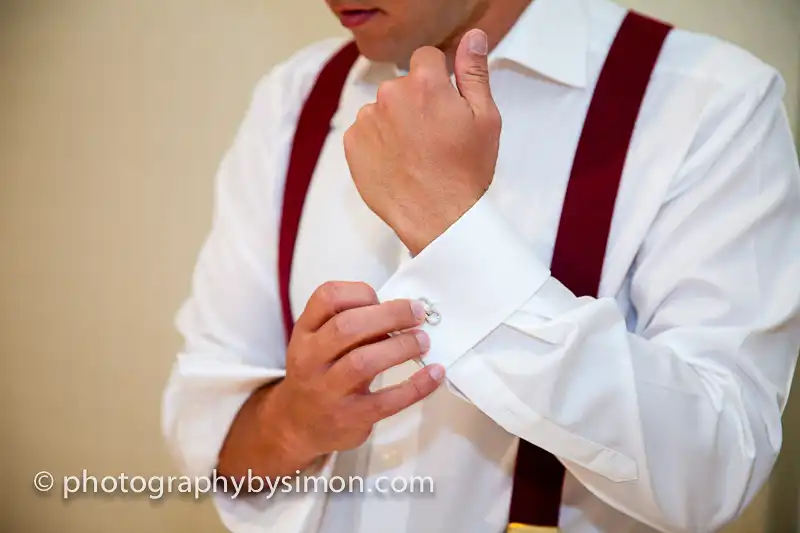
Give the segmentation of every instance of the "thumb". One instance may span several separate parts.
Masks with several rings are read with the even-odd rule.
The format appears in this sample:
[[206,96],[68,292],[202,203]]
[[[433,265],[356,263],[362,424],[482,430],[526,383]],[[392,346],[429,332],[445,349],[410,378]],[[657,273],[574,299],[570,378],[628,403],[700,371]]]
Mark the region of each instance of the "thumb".
[[465,34],[460,43],[456,53],[454,68],[457,87],[463,98],[467,100],[476,115],[484,114],[495,106],[491,95],[488,65],[488,37],[482,30],[471,30]]

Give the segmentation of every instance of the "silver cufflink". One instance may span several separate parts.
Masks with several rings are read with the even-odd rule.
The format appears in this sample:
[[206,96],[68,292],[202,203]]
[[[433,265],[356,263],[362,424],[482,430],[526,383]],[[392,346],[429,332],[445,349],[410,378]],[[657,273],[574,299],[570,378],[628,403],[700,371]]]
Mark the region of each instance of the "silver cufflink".
[[426,320],[429,324],[434,326],[439,324],[442,318],[440,314],[430,301],[424,298],[418,298],[418,301],[422,302],[425,306],[425,311],[427,316]]

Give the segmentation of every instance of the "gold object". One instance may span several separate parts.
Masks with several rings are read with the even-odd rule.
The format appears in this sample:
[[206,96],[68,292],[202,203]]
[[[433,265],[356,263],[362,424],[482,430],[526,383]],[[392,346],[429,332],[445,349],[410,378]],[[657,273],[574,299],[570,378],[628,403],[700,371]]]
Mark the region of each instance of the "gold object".
[[506,533],[559,533],[559,529],[557,527],[543,526],[533,526],[525,524],[517,523],[512,523],[507,526]]

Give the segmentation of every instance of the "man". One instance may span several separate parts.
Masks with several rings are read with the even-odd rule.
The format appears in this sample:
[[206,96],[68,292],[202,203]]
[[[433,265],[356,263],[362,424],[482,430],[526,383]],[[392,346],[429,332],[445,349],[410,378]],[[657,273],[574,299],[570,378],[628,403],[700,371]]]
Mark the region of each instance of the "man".
[[[305,202],[291,268],[291,337],[285,339],[278,271],[284,192],[300,115],[321,71],[346,43],[337,39],[310,46],[279,66],[259,84],[237,137],[219,170],[214,225],[197,263],[192,292],[177,320],[186,341],[167,388],[163,414],[165,435],[187,475],[278,478],[297,474],[363,478],[364,492],[271,491],[235,497],[220,491],[213,496],[223,521],[232,532],[502,532],[507,527],[518,443],[546,451],[567,468],[558,517],[561,532],[713,532],[739,515],[767,479],[781,445],[781,420],[800,346],[800,173],[782,98],[785,85],[776,71],[744,51],[710,37],[672,29],[657,59],[630,142],[596,297],[573,293],[551,270],[565,194],[596,85],[627,11],[606,0],[328,0],[332,11],[351,29],[361,55],[349,72]],[[381,479],[434,479],[434,493],[370,491]],[[602,124],[612,131],[617,116]]]

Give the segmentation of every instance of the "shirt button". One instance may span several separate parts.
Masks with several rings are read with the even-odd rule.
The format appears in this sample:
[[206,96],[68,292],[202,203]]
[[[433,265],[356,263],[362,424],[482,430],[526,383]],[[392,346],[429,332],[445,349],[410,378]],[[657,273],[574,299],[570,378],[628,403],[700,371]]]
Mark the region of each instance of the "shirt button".
[[439,324],[442,320],[442,316],[436,308],[428,299],[424,298],[417,299],[424,304],[427,317],[426,320],[429,324],[434,326]]

